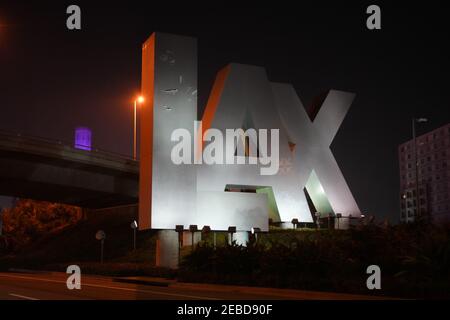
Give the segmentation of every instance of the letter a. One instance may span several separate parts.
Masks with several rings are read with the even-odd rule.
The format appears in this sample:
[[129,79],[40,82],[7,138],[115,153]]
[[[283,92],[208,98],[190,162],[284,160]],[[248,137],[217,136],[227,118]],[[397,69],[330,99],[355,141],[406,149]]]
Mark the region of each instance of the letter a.
[[371,274],[368,278],[366,282],[367,288],[370,290],[377,289],[381,289],[381,271],[379,266],[375,265],[371,265],[367,268],[366,272],[367,274]]
[[70,274],[66,282],[67,288],[70,290],[76,289],[80,290],[81,288],[81,271],[79,266],[75,265],[69,265],[65,273]]
[[69,30],[81,30],[81,10],[79,6],[75,5],[70,5],[69,7],[68,5],[66,12],[68,14],[72,14],[67,18],[66,22],[66,25]]
[[366,12],[367,14],[371,14],[367,19],[366,24],[368,29],[370,30],[377,29],[381,29],[381,10],[379,6],[375,5],[371,5],[367,8]]
[[180,128],[173,131],[171,137],[171,141],[179,141],[179,143],[172,148],[171,157],[172,162],[177,165],[184,164],[191,164],[191,137],[190,132],[186,129]]

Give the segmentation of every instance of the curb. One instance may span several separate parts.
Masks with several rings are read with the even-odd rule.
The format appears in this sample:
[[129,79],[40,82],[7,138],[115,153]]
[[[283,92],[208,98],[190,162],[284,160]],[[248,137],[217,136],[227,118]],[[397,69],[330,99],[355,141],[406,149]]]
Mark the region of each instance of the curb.
[[35,274],[46,274],[51,273],[51,271],[37,270],[24,269],[16,268],[10,268],[9,267],[8,272],[17,273]]
[[153,286],[164,287],[168,287],[171,283],[168,281],[145,280],[143,279],[123,278],[122,278],[113,278],[113,281],[116,282],[126,283],[142,285]]

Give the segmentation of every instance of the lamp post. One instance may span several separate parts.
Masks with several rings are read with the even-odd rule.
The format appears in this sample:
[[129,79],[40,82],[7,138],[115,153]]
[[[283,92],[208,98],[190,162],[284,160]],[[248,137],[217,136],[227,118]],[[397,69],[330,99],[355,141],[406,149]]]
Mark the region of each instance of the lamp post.
[[405,194],[403,194],[402,197],[404,209],[404,210],[405,211],[401,210],[404,215],[404,220],[407,224],[408,220],[408,216],[407,205],[407,195]]
[[103,263],[104,257],[104,241],[106,237],[106,235],[104,231],[103,230],[99,230],[98,232],[97,230],[96,236],[95,234],[96,239],[100,241],[101,243],[101,249],[100,262]]
[[135,252],[136,248],[136,232],[138,225],[136,220],[133,220],[133,221],[130,226],[131,226],[131,227],[133,231],[133,249]]
[[136,160],[137,156],[137,106],[138,102],[140,104],[144,102],[144,100],[143,96],[138,96],[134,101],[134,117],[133,136],[133,159]]
[[412,121],[412,132],[414,149],[414,153],[415,171],[415,188],[416,194],[415,198],[416,202],[417,216],[420,216],[419,193],[418,170],[419,163],[417,153],[416,131],[415,124],[417,123],[421,123],[426,122],[429,120],[425,118],[413,118]]

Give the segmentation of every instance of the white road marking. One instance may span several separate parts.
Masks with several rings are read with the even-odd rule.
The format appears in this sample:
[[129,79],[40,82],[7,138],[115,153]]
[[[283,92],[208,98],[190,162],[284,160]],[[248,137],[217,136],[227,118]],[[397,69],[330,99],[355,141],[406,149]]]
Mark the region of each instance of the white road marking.
[[39,300],[39,299],[31,297],[21,295],[10,293],[9,294],[9,295],[15,297],[28,300]]
[[[183,294],[169,293],[157,291],[145,290],[129,288],[110,286],[105,286],[93,284],[82,282],[82,287],[85,286],[103,288],[107,289],[120,290],[132,292],[137,292],[155,294],[178,297],[197,299],[208,300],[221,300],[215,298],[200,296],[189,295]],[[49,279],[29,277],[10,275],[0,274],[0,277],[6,277],[20,279],[25,279],[29,280],[49,282],[58,283],[64,283],[66,286],[66,281],[53,280]]]

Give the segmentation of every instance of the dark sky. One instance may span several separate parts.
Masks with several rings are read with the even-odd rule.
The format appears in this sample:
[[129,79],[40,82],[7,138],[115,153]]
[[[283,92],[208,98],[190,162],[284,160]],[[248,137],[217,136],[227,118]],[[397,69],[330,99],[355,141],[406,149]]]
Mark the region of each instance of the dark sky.
[[[214,6],[194,2],[160,1],[127,2],[79,1],[0,1],[0,129],[68,141],[72,140],[74,127],[81,125],[92,127],[94,143],[98,148],[130,155],[132,147],[132,101],[140,86],[141,43],[155,30],[197,37],[199,42],[199,109],[202,110],[217,71],[229,62],[235,62],[265,66],[271,81],[291,82],[305,105],[309,105],[315,96],[330,89],[356,92],[356,98],[332,145],[332,149],[362,211],[380,218],[388,217],[395,222],[398,217],[398,183],[397,146],[411,137],[410,119],[414,116],[426,116],[431,120],[418,131],[426,131],[449,122],[449,51],[446,47],[449,37],[444,3],[395,2],[398,7],[379,2],[382,12],[382,30],[370,31],[365,27],[367,2],[355,4],[339,1],[339,5],[316,1],[262,2],[213,2]],[[82,9],[82,31],[66,30],[66,6],[77,3]]]

